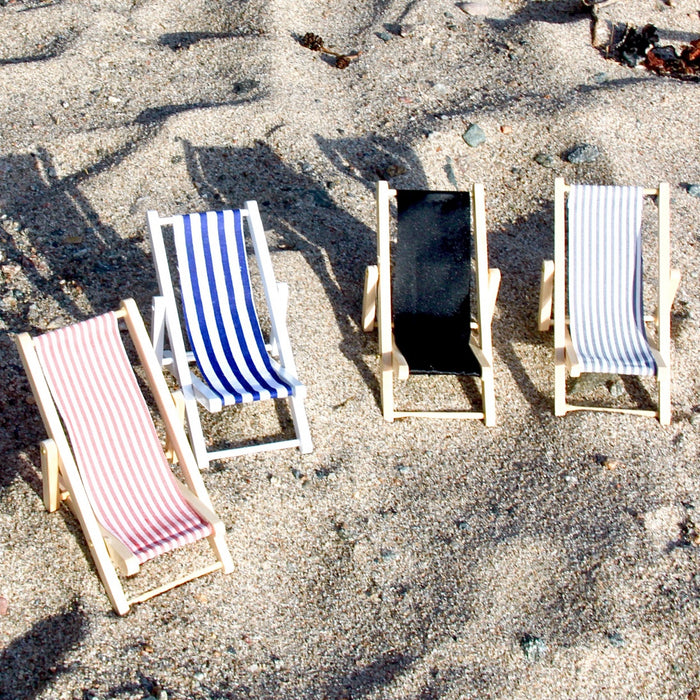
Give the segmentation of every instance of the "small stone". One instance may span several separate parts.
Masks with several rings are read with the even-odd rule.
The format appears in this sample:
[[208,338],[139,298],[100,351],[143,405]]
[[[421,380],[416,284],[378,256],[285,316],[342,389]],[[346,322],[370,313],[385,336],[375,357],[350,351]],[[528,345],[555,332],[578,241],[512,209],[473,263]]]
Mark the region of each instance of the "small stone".
[[395,559],[397,555],[396,554],[393,550],[387,549],[383,549],[380,553],[381,558],[385,561],[389,561]]
[[0,596],[0,615],[6,615],[8,611],[9,607],[9,603],[8,599],[4,596]]
[[490,9],[490,5],[485,2],[462,2],[457,5],[463,12],[471,16],[479,16],[483,17],[488,16]]
[[205,676],[203,672],[199,671],[193,674],[193,678],[197,681],[200,682],[204,680]]
[[600,84],[607,82],[608,78],[608,74],[604,72],[598,72],[600,73],[596,73],[593,77],[593,82]]
[[624,646],[625,642],[624,638],[622,636],[619,632],[615,631],[608,634],[607,636],[609,641],[611,645],[618,648]]
[[390,164],[384,168],[377,169],[377,174],[383,179],[390,179],[405,174],[407,171],[403,165],[399,164]]
[[597,146],[584,143],[576,146],[567,154],[566,159],[569,162],[573,164],[584,164],[591,163],[598,159],[600,155],[600,152]]
[[471,124],[463,134],[463,140],[471,147],[476,147],[482,144],[486,141],[486,136],[482,128],[476,124]]
[[700,198],[700,184],[690,184],[687,186],[687,190],[688,194],[694,197]]
[[401,464],[396,466],[396,468],[398,472],[405,475],[406,474],[410,474],[412,470],[412,468],[411,467],[406,465]]
[[556,163],[555,158],[549,154],[541,152],[534,155],[534,160],[540,165],[547,168],[554,168]]
[[303,472],[297,468],[293,468],[292,467],[291,472],[294,478],[298,480],[303,478],[304,476]]
[[467,531],[471,530],[471,527],[468,521],[461,520],[456,523],[458,529],[462,531]]
[[625,389],[624,382],[619,378],[609,383],[608,388],[609,392],[613,397],[618,398],[624,395]]
[[537,636],[526,634],[520,639],[520,645],[527,660],[533,662],[541,660],[544,656],[547,650],[546,642]]
[[606,457],[603,461],[603,466],[608,470],[613,471],[623,467],[625,465],[621,461],[614,459]]
[[388,32],[378,32],[377,34],[378,38],[379,38],[384,41],[387,42],[391,41],[392,37]]
[[500,126],[500,129],[501,133],[506,134],[510,134],[514,131],[511,125],[510,125],[505,124]]

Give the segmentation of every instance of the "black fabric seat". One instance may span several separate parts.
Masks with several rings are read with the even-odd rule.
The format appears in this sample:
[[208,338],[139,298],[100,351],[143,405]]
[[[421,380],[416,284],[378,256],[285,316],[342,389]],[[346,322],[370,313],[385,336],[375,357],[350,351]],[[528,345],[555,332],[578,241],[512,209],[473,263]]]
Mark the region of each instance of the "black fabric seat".
[[444,192],[413,190],[397,190],[397,242],[393,257],[392,293],[394,337],[397,346],[406,359],[412,374],[449,374],[481,376],[481,366],[470,346],[471,309],[470,304],[471,270],[471,200],[468,192]]

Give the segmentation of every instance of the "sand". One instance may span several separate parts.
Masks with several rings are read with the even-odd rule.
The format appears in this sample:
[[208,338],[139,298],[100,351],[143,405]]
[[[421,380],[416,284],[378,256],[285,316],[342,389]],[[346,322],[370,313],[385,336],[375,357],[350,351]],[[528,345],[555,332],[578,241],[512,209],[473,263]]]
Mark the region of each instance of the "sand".
[[[12,698],[191,698],[685,698],[700,685],[700,523],[697,265],[700,203],[687,186],[700,183],[699,86],[611,61],[592,45],[592,14],[571,0],[473,3],[466,12],[450,0],[312,2],[308,0],[233,1],[107,0],[4,1],[0,10],[0,379],[0,697]],[[198,580],[136,607],[123,619],[112,613],[75,519],[65,509],[49,516],[43,508],[37,443],[46,436],[10,336],[18,331],[37,333],[114,308],[122,297],[134,297],[146,318],[156,289],[144,212],[174,213],[240,205],[252,197],[260,206],[278,278],[291,286],[289,325],[299,373],[308,388],[307,408],[316,450],[305,457],[293,450],[243,457],[213,466],[204,475],[213,503],[226,525],[236,572]],[[673,310],[673,420],[667,428],[650,418],[581,412],[554,418],[552,336],[535,331],[540,262],[551,256],[554,177],[576,182],[655,185],[670,182],[673,263],[684,275]],[[359,328],[363,269],[375,259],[373,183],[380,177],[400,188],[455,189],[485,183],[490,264],[504,275],[493,325],[498,425],[489,429],[479,421],[381,420],[375,338]],[[598,11],[598,39],[606,21],[658,26],[664,42],[678,47],[700,36],[697,1],[624,0]],[[289,432],[289,414],[268,404],[205,418],[205,428],[216,440],[281,430]],[[196,547],[146,566],[128,590],[205,557]],[[298,42],[309,31],[339,53],[357,55],[344,70]],[[418,384],[426,396],[465,401],[461,386],[443,377]],[[583,142],[600,149],[597,161],[574,166],[564,156]],[[461,136],[473,122],[485,130],[486,143],[471,149]],[[549,168],[533,160],[539,153],[551,156]]]

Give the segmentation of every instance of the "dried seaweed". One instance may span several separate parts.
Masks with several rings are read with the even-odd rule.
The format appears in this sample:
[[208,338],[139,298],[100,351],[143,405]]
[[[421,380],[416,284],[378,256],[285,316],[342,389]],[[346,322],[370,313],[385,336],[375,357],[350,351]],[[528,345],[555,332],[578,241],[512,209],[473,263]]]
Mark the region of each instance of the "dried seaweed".
[[349,66],[351,60],[358,58],[359,54],[344,54],[338,53],[325,47],[324,41],[322,37],[307,31],[299,40],[301,45],[313,51],[321,52],[335,57],[335,66],[340,69],[344,69]]
[[696,39],[689,44],[681,47],[680,55],[673,45],[658,46],[659,36],[657,28],[649,23],[640,29],[628,24],[612,26],[609,44],[602,48],[604,55],[630,67],[643,66],[657,74],[683,80],[700,80],[700,39]]

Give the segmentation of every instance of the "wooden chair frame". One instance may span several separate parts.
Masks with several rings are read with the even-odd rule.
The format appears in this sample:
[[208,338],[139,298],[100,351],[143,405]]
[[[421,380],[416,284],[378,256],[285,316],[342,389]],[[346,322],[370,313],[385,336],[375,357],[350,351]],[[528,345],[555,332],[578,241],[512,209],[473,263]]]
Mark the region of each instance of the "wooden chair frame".
[[63,501],[69,506],[80,524],[100,577],[114,610],[120,615],[125,615],[133,604],[139,603],[196,578],[221,569],[225,574],[233,571],[233,563],[225,538],[225,526],[213,511],[208,494],[178,415],[176,405],[169,391],[135,301],[128,299],[123,301],[117,314],[126,324],[165,426],[168,443],[176,457],[187,485],[176,482],[184,498],[201,517],[212,524],[214,533],[207,538],[217,562],[133,596],[127,598],[116,570],[129,577],[139,571],[139,563],[126,545],[112,537],[99,524],[85,488],[35,348],[33,339],[26,332],[15,337],[18,349],[49,438],[40,444],[43,485],[43,498],[46,509],[53,513]]
[[538,330],[545,332],[554,326],[555,376],[555,416],[562,416],[569,412],[579,410],[602,411],[657,417],[662,425],[670,424],[671,417],[670,387],[671,383],[670,334],[670,318],[671,306],[680,282],[680,270],[670,268],[670,196],[668,183],[662,183],[656,188],[644,188],[644,195],[658,197],[658,265],[659,271],[657,305],[654,315],[644,317],[645,323],[652,323],[656,330],[656,341],[649,341],[649,346],[657,365],[657,382],[658,400],[656,410],[616,407],[580,405],[567,400],[566,387],[567,370],[572,377],[579,377],[582,372],[569,332],[566,304],[567,294],[566,270],[567,248],[567,229],[566,196],[571,189],[562,178],[556,178],[555,183],[554,239],[554,260],[543,260],[539,299]]
[[[151,339],[162,367],[172,372],[179,384],[183,395],[188,429],[191,441],[200,469],[204,469],[212,460],[229,458],[262,451],[298,447],[303,454],[314,450],[302,395],[287,396],[297,438],[208,451],[199,416],[198,403],[211,412],[221,411],[223,407],[220,398],[189,367],[195,363],[194,353],[186,349],[162,228],[173,225],[176,217],[160,217],[156,211],[149,211],[147,215],[152,251],[161,295],[153,298]],[[243,220],[247,221],[261,278],[271,326],[270,340],[268,349],[290,375],[297,375],[286,320],[289,290],[288,284],[276,282],[259,210],[256,201],[247,201],[241,212]],[[166,330],[169,349],[164,349]]]
[[362,327],[365,332],[373,331],[376,319],[378,327],[379,353],[381,365],[380,386],[383,419],[391,423],[395,418],[414,417],[466,419],[483,419],[486,426],[495,426],[496,418],[491,325],[500,283],[500,270],[488,266],[484,187],[480,184],[474,184],[471,189],[471,229],[474,242],[474,256],[476,303],[476,318],[471,325],[472,331],[470,345],[481,366],[480,386],[483,406],[481,411],[436,411],[400,410],[395,407],[393,388],[394,379],[404,380],[408,378],[410,369],[394,340],[392,324],[390,237],[390,199],[396,197],[396,189],[390,189],[387,182],[379,181],[376,186],[377,244],[378,263],[368,267],[365,276],[362,315]]

